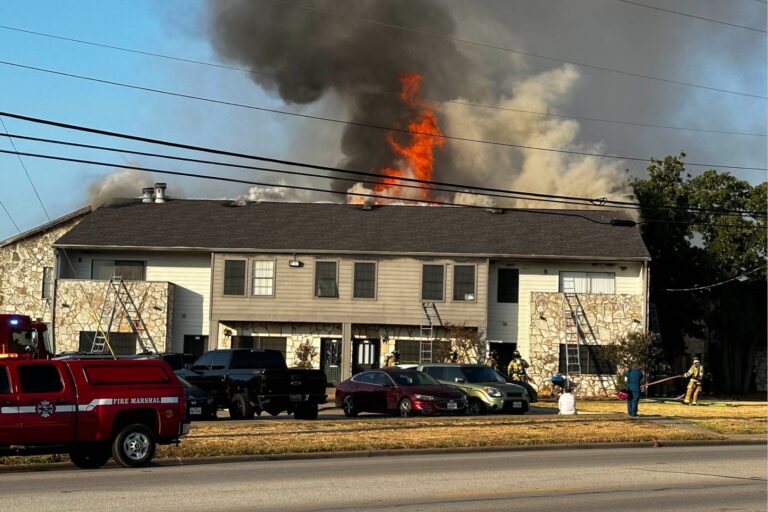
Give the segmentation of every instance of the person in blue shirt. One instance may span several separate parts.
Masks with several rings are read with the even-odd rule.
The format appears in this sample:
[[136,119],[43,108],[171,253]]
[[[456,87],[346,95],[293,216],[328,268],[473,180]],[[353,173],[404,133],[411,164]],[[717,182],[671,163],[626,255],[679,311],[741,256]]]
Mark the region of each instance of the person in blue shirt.
[[641,383],[643,376],[642,371],[631,364],[625,374],[625,383],[626,387],[629,391],[630,396],[627,400],[627,413],[629,417],[637,417],[638,413],[638,406],[641,390]]

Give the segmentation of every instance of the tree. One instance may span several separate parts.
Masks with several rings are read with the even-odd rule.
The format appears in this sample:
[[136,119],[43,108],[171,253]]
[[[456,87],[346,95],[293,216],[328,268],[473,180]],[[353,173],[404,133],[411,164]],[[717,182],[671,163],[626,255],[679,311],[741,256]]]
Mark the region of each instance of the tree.
[[[768,185],[764,182],[754,186],[727,173],[710,170],[693,177],[685,171],[684,158],[682,154],[650,161],[647,178],[633,180],[633,188],[642,208],[642,235],[652,257],[650,301],[658,308],[659,328],[666,356],[671,360],[682,353],[685,336],[708,338],[710,345],[708,365],[720,392],[748,392],[751,382],[753,356],[758,346],[765,346],[766,304],[766,192]],[[742,275],[749,271],[746,282],[735,281],[719,286],[708,286]],[[710,210],[738,210],[755,213],[740,215],[724,215]],[[676,291],[672,290],[704,287],[700,290]]]
[[[480,356],[484,352],[485,342],[485,338],[483,332],[477,328],[467,326],[465,321],[464,323],[444,323],[445,335],[452,344],[451,351],[456,350],[458,354],[457,362],[462,363],[470,363],[477,362]],[[440,358],[444,360],[448,360],[445,356]]]
[[668,366],[664,361],[662,348],[657,335],[651,332],[629,332],[617,341],[604,347],[604,353],[606,358],[612,365],[621,366],[628,368],[635,367],[641,370],[648,379],[651,375],[659,375],[667,372]]

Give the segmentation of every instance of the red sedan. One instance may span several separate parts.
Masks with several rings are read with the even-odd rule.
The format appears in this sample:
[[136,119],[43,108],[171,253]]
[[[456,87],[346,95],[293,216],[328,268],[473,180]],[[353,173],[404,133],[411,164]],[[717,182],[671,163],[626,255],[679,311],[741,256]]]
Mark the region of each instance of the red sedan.
[[445,413],[460,414],[465,412],[467,404],[466,396],[456,389],[441,384],[431,377],[419,371],[396,368],[386,368],[362,372],[339,384],[336,389],[335,398],[336,406],[342,408],[345,415],[351,418],[361,412],[369,412],[398,414],[404,417],[410,416],[415,413],[428,414],[441,414]]

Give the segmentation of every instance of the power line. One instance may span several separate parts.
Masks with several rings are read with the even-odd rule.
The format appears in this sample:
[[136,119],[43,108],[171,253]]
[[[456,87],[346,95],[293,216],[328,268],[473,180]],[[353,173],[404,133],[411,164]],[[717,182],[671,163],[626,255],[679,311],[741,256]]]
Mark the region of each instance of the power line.
[[[707,133],[744,136],[766,137],[768,134],[760,133],[709,129],[661,124],[605,119],[593,117],[535,111],[455,100],[443,100],[435,98],[423,98],[427,102],[435,104],[451,104],[474,108],[488,109],[542,116],[611,124],[627,125],[627,126]],[[157,53],[62,36],[3,25],[0,25],[0,29],[56,39],[131,53],[194,64],[273,77],[272,74],[239,67]],[[374,93],[391,96],[399,96],[400,92],[376,91]]]
[[[17,156],[18,160],[22,167],[27,178],[43,210],[48,221],[52,220],[51,219],[50,215],[45,207],[38,191],[21,157],[17,151]],[[17,149],[13,140],[9,133],[2,117],[0,115],[0,123],[14,151],[18,150]]]
[[[0,112],[0,116],[6,116],[30,122],[72,130],[181,149],[285,165],[338,173],[372,177],[378,179],[383,178],[381,174],[288,160],[255,155],[146,137],[70,124],[44,119],[5,112]],[[620,201],[603,198],[594,198],[549,194],[534,192],[475,186],[448,182],[405,177],[390,178],[402,182],[424,184],[431,187],[442,186],[454,188],[453,192],[462,192],[469,189],[487,192],[524,195],[534,198],[560,199],[572,201],[578,201],[595,206],[613,206],[643,208],[642,204],[629,201]],[[187,158],[100,146],[15,134],[17,138],[28,140],[86,148],[121,152],[146,156],[175,159],[192,162],[222,165],[236,165],[218,162]],[[652,209],[681,210],[688,212],[706,213],[762,215],[764,213],[740,210],[696,208],[682,208],[672,205],[658,205]],[[255,168],[255,170],[265,170],[280,172],[274,169]]]
[[590,69],[614,73],[672,84],[703,89],[713,91],[762,99],[768,99],[766,96],[708,86],[658,77],[601,66],[547,56],[521,50],[468,40],[415,28],[398,25],[323,9],[306,6],[295,3],[288,4],[281,0],[269,0],[275,3],[302,9],[309,11],[317,12],[380,26],[419,34],[436,39],[449,40],[464,44],[518,54],[545,60],[569,64]]
[[631,0],[614,0],[616,1],[640,7],[663,12],[682,16],[705,21],[730,26],[736,28],[765,33],[768,31],[761,29],[732,23],[710,18],[694,15],[687,13],[671,10],[654,6]]
[[703,286],[689,288],[665,289],[663,291],[672,292],[679,292],[696,291],[710,289],[735,281],[742,281],[742,282],[747,280],[747,276],[760,270],[764,269],[766,267],[761,266],[746,272],[740,275],[730,279],[712,284]]
[[[297,185],[278,184],[218,176],[200,174],[149,167],[140,167],[112,162],[107,162],[66,157],[55,155],[4,150],[0,150],[0,154],[16,154],[36,158],[122,169],[130,169],[135,171],[204,179],[266,187],[275,187],[350,196],[401,201],[442,206],[449,206],[488,210],[487,206],[465,204],[431,199],[421,199],[370,193],[342,191]],[[581,218],[597,224],[632,227],[638,224],[633,221],[618,219],[614,219],[607,221],[601,221],[588,216],[570,211],[517,209],[511,208],[494,208],[503,211],[517,211],[538,214]],[[715,227],[734,227],[743,228],[752,226],[734,225],[706,224]]]
[[[512,147],[527,150],[531,150],[573,155],[641,162],[650,162],[648,158],[633,157],[540,147],[494,141],[415,131],[399,128],[298,113],[221,100],[158,89],[80,75],[31,66],[0,60],[0,64],[41,72],[116,86],[206,102],[302,118],[333,123],[408,134],[427,136],[447,140],[484,144],[502,147]],[[766,171],[768,168],[730,165],[687,162],[688,166],[742,170]]]
[[21,231],[19,227],[5,206],[2,201],[0,201],[0,205],[5,213],[12,223],[19,234],[21,233]]

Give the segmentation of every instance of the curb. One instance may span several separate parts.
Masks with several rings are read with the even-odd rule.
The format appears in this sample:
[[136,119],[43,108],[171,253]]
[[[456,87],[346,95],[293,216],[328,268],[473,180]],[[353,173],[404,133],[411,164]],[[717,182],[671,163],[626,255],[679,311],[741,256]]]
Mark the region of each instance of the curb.
[[[756,438],[739,439],[728,438],[711,440],[663,440],[632,442],[602,443],[577,443],[526,445],[406,449],[395,449],[362,451],[323,452],[222,456],[165,458],[157,459],[144,468],[188,466],[195,465],[250,462],[270,461],[319,460],[327,459],[366,458],[390,456],[435,455],[474,453],[496,453],[522,451],[528,452],[533,451],[646,448],[714,446],[767,445],[768,440]],[[50,471],[76,468],[69,462],[7,465],[0,465],[0,473]],[[117,464],[111,461],[104,468],[119,468]]]

